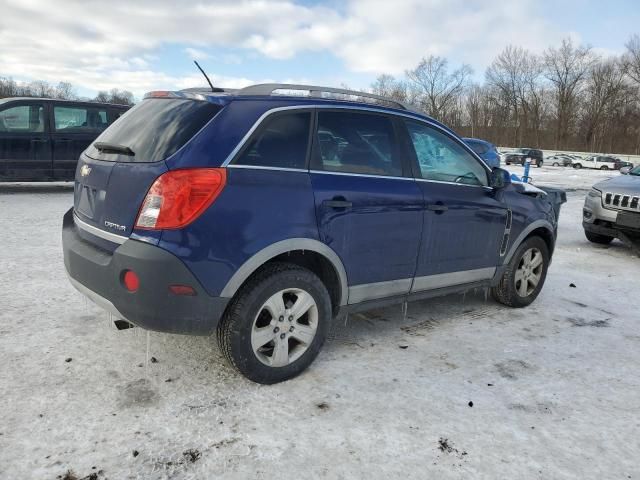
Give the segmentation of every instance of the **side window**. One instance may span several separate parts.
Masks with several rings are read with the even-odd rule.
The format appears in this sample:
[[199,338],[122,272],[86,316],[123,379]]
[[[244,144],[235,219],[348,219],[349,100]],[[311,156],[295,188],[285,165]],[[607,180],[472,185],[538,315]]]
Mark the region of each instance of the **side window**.
[[23,105],[10,107],[4,110],[0,111],[0,133],[41,133],[45,131],[45,120],[44,106],[40,104],[34,104],[32,105]]
[[54,123],[56,132],[73,133],[83,133],[102,132],[108,125],[107,110],[101,108],[58,106],[54,106]]
[[419,122],[406,121],[407,128],[417,156],[422,178],[430,180],[460,183],[463,184],[488,186],[487,172],[483,166],[459,144],[447,135]]
[[318,115],[317,136],[319,148],[318,158],[314,159],[316,163],[315,168],[328,171],[388,176],[402,176],[402,162],[397,148],[392,121],[388,116],[344,111],[320,111]]
[[306,165],[306,159],[308,147],[311,112],[306,112],[277,114],[267,118],[250,141],[241,155],[233,164],[244,165],[304,169]]

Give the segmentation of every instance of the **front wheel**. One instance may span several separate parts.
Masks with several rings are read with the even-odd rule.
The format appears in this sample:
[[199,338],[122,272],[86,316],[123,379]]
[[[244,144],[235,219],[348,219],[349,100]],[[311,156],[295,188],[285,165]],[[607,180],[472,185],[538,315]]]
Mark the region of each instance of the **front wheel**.
[[573,168],[577,169],[581,169],[582,167],[582,165],[578,163],[576,164],[575,165],[574,163]]
[[560,166],[558,162],[554,162],[552,165],[552,166],[557,167],[559,167]]
[[273,263],[266,266],[244,285],[232,301],[218,327],[217,334],[220,349],[231,364],[248,379],[261,384],[274,384],[297,376],[313,362],[326,338],[330,325],[332,314],[330,297],[322,281],[309,270],[288,263]]
[[608,166],[604,165],[599,168],[602,170],[607,170],[609,169]]
[[548,246],[542,238],[535,236],[527,239],[518,247],[507,267],[498,285],[492,288],[492,295],[495,300],[505,305],[517,308],[528,306],[535,300],[540,292],[545,281],[550,258]]

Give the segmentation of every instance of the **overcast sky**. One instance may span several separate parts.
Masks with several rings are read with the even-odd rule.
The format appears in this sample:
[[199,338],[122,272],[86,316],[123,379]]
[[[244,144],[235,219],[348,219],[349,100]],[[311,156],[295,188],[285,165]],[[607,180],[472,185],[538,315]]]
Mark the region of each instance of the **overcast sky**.
[[131,90],[139,98],[145,91],[202,85],[203,81],[191,61],[196,58],[219,86],[239,86],[262,81],[283,81],[308,82],[337,86],[343,83],[356,88],[368,87],[379,73],[401,74],[429,53],[446,56],[455,65],[463,62],[471,65],[480,81],[491,59],[511,42],[538,52],[568,35],[578,42],[588,43],[604,54],[620,53],[631,34],[640,32],[640,0],[459,0],[227,1],[108,0],[0,0],[0,75],[22,81],[41,79],[55,84],[59,81],[70,81],[82,95],[93,95],[96,91],[114,88]]

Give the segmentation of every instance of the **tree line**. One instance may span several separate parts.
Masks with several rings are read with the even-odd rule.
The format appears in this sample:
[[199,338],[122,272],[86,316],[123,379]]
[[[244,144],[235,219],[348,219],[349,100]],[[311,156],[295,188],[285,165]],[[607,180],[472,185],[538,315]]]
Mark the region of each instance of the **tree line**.
[[422,59],[418,65],[399,78],[386,74],[380,75],[371,87],[374,93],[413,104],[431,116],[447,124],[464,136],[483,138],[499,146],[527,147],[558,150],[640,154],[640,36],[635,35],[627,42],[624,54],[606,57],[597,53],[589,46],[575,44],[569,39],[565,39],[557,46],[549,47],[540,55],[517,46],[507,46],[486,69],[483,83],[472,82],[473,71],[467,64],[453,69],[446,58],[433,55]]
[[71,83],[67,82],[59,82],[55,87],[44,81],[35,81],[28,83],[18,83],[10,78],[0,77],[0,98],[15,97],[29,97],[52,98],[70,100],[82,100],[117,104],[130,105],[134,105],[134,96],[130,91],[124,90],[120,90],[115,88],[108,91],[99,91],[96,97],[92,98],[82,98],[78,96],[75,89]]

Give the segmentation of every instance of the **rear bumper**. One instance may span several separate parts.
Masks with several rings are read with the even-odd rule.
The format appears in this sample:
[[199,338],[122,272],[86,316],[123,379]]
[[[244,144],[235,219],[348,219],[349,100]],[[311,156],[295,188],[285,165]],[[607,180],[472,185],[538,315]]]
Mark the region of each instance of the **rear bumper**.
[[[163,332],[196,335],[209,335],[214,331],[230,299],[210,296],[180,259],[163,249],[143,242],[128,239],[111,253],[99,248],[83,239],[79,234],[73,218],[72,208],[64,215],[62,237],[65,267],[72,285],[94,302],[116,316],[146,329]],[[140,288],[134,293],[128,292],[122,284],[123,270],[133,270],[140,279]],[[175,295],[169,291],[169,285],[189,285],[195,290],[196,295],[190,296]]]

